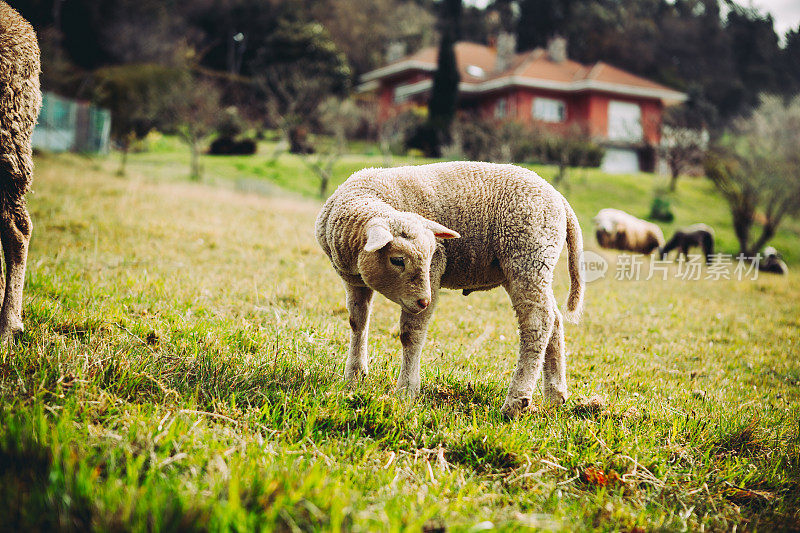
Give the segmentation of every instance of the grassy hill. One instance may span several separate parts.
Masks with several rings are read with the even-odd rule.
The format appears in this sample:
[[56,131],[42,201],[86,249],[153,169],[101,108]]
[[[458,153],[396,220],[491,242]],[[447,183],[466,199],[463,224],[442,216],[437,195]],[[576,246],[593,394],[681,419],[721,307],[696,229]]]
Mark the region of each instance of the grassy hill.
[[[276,157],[275,144],[263,141],[256,156],[203,156],[204,182],[233,186],[240,190],[278,196],[289,191],[308,198],[318,198],[319,180],[299,157],[284,153]],[[561,187],[582,222],[585,235],[593,241],[591,233],[591,218],[602,208],[613,207],[625,210],[638,217],[647,218],[655,190],[666,187],[668,178],[645,173],[630,175],[607,175],[596,169],[572,169],[569,173],[568,184]],[[667,239],[679,227],[701,222],[711,225],[716,231],[718,251],[735,255],[738,251],[738,243],[732,229],[731,216],[726,203],[719,195],[710,180],[685,177],[679,183],[677,192],[668,196],[675,216],[673,223],[659,223]],[[131,155],[130,172],[159,181],[186,181],[188,173],[188,154],[178,141],[170,137],[158,137],[151,142],[149,151]],[[387,162],[383,156],[367,148],[367,154],[347,154],[335,166],[330,192],[355,171],[370,166],[385,166]],[[772,243],[790,264],[800,261],[800,219],[786,219]],[[550,181],[557,174],[557,167],[533,164],[532,169]],[[422,164],[429,161],[420,158],[392,157],[391,165]],[[106,160],[102,167],[111,171],[116,168],[116,159]]]
[[[370,332],[371,376],[358,386],[341,380],[349,333],[343,288],[312,236],[313,220],[320,205],[313,178],[295,158],[205,158],[207,184],[186,183],[187,166],[172,150],[133,155],[128,179],[114,176],[116,161],[64,155],[38,158],[35,191],[29,198],[34,224],[25,302],[26,331],[0,365],[0,529],[205,530],[451,530],[675,530],[788,529],[800,526],[800,364],[798,360],[800,277],[761,276],[757,281],[616,281],[612,274],[588,286],[586,319],[579,325],[567,325],[568,379],[573,396],[566,406],[506,422],[498,414],[517,354],[516,323],[506,295],[500,290],[469,295],[444,291],[423,354],[423,389],[419,399],[406,403],[392,393],[400,355],[397,307],[378,296]],[[590,247],[590,217],[601,207],[618,207],[644,216],[656,183],[647,175],[614,177],[576,171],[567,194],[579,215]],[[716,227],[722,250],[735,251],[725,207],[705,181],[684,181],[674,202],[678,225],[704,220]],[[790,258],[798,253],[798,222],[790,222],[774,243]],[[350,156],[337,169],[337,180],[381,158]],[[567,270],[560,265],[555,288],[560,302],[566,296]],[[259,183],[285,185],[292,193]],[[593,406],[582,398],[600,397]]]

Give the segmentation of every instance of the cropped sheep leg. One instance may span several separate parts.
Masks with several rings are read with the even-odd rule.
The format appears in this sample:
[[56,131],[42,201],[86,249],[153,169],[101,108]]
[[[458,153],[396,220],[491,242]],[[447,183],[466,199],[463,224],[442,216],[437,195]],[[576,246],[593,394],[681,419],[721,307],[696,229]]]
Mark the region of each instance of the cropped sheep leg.
[[23,288],[29,240],[31,233],[31,220],[26,207],[24,199],[14,201],[4,200],[0,217],[0,238],[2,245],[5,263],[5,291],[2,308],[0,312],[0,341],[9,342],[15,333],[23,331],[22,314],[22,304]]
[[544,362],[545,352],[551,337],[556,317],[552,303],[546,291],[539,287],[533,287],[512,283],[508,288],[519,323],[520,335],[520,350],[518,362],[501,412],[510,418],[521,413],[529,406],[533,392]]
[[555,314],[555,320],[550,339],[545,352],[544,371],[544,395],[546,400],[559,405],[564,403],[568,396],[566,377],[566,363],[564,342],[563,319],[554,301],[550,302]]
[[345,283],[347,294],[347,304],[351,329],[350,347],[345,365],[345,379],[353,380],[368,374],[368,354],[367,350],[368,328],[373,295],[374,291],[367,287],[359,287]]

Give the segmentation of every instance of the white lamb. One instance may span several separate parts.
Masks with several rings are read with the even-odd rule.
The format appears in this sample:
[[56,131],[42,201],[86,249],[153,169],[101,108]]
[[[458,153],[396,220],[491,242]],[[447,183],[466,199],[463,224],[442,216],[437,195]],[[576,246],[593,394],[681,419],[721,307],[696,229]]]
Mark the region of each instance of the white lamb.
[[665,241],[661,229],[655,224],[635,217],[621,210],[610,208],[600,210],[593,220],[595,224],[596,236],[599,245],[604,248],[615,249],[640,253],[647,255],[664,247]]
[[582,309],[584,286],[578,269],[583,240],[578,220],[564,197],[534,172],[516,166],[469,162],[450,162],[388,169],[365,169],[352,175],[325,203],[315,223],[318,241],[345,283],[352,335],[344,374],[349,381],[368,373],[367,332],[372,299],[375,290],[401,306],[400,328],[403,357],[397,388],[411,396],[420,390],[420,355],[440,287],[470,291],[491,289],[502,285],[510,295],[520,326],[520,356],[501,412],[510,417],[527,409],[543,366],[546,398],[562,404],[567,396],[563,325],[552,290],[553,271],[566,241],[569,253],[570,289],[567,306],[567,319],[577,323]]

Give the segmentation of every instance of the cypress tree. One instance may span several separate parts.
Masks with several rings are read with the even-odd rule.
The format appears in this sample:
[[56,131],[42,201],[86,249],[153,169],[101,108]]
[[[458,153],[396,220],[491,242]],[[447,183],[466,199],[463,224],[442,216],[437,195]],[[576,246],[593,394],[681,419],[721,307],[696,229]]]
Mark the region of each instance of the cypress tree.
[[441,145],[449,140],[451,125],[455,116],[460,78],[454,47],[460,35],[460,28],[462,9],[462,0],[443,0],[439,26],[441,37],[437,70],[434,76],[432,92],[428,107],[428,122],[422,133],[427,139],[425,150],[431,156],[438,157],[441,152]]

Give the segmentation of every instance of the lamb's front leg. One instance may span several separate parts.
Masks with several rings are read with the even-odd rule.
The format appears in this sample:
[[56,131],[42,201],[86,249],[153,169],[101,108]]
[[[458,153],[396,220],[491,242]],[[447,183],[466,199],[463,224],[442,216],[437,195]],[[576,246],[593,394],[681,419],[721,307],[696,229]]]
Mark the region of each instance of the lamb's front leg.
[[444,272],[446,264],[446,259],[443,248],[440,243],[432,259],[430,274],[431,300],[427,308],[419,314],[412,314],[402,310],[400,322],[400,337],[403,348],[403,356],[400,372],[397,383],[397,388],[400,393],[410,397],[419,394],[421,384],[420,375],[420,364],[421,352],[427,336],[427,328],[436,306],[438,299],[438,294],[441,284],[441,278]]
[[349,313],[349,321],[351,328],[351,337],[349,351],[345,367],[345,378],[350,381],[368,375],[368,353],[367,349],[368,329],[373,294],[373,290],[367,287],[355,286],[345,283],[347,294],[347,305]]
[[410,397],[418,394],[421,386],[420,369],[421,352],[427,336],[427,327],[433,312],[437,298],[434,292],[430,305],[422,312],[418,314],[412,314],[402,310],[400,322],[400,338],[403,349],[403,355],[399,377],[397,383],[397,388],[400,393]]

